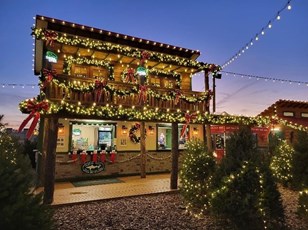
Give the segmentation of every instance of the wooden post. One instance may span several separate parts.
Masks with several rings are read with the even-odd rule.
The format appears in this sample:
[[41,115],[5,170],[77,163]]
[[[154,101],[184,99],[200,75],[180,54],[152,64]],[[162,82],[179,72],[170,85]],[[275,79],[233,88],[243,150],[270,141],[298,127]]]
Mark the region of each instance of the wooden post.
[[145,122],[143,121],[141,122],[140,123],[140,143],[141,159],[140,170],[140,174],[141,178],[146,178],[146,154],[145,137]]
[[216,82],[215,78],[216,79],[213,75],[212,81],[213,85],[213,111],[211,112],[215,113],[216,111],[216,84],[215,80]]
[[[206,127],[206,138],[207,148],[208,152],[212,152],[212,144],[210,128],[210,124],[207,124]],[[209,89],[209,76],[208,71],[205,71],[205,91],[208,91]],[[209,115],[210,113],[210,103],[209,103],[210,101],[209,100],[207,104],[206,102],[206,111]]]
[[178,144],[179,146],[178,139],[178,123],[173,122],[172,125],[172,162],[171,173],[170,188],[173,189],[177,189],[178,187],[178,161],[179,155]]
[[44,127],[45,136],[44,141],[44,151],[46,146],[45,174],[44,183],[44,192],[43,203],[46,204],[51,204],[53,201],[54,190],[55,174],[55,170],[56,150],[57,142],[58,122],[58,118],[45,118],[46,122],[47,122],[45,126]]

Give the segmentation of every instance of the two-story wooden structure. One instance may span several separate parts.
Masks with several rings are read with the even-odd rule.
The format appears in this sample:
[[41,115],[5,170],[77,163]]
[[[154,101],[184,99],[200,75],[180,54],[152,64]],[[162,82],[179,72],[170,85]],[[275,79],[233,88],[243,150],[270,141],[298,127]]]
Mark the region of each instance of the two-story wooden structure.
[[[22,112],[30,113],[29,117],[22,123],[21,128],[33,118],[28,135],[29,137],[40,117],[39,135],[42,155],[41,172],[41,179],[45,181],[46,204],[52,201],[53,185],[55,179],[109,175],[133,174],[140,173],[144,178],[146,172],[161,172],[170,171],[172,167],[177,171],[177,161],[179,149],[185,148],[185,142],[190,138],[205,139],[204,115],[208,115],[211,95],[208,82],[208,75],[219,72],[219,66],[196,61],[199,51],[153,41],[42,16],[36,16],[36,22],[32,34],[35,40],[34,73],[39,76],[40,94],[35,98],[22,102],[20,106]],[[193,92],[191,81],[193,74],[204,70],[206,92]],[[177,177],[177,172],[173,172],[173,182]]]

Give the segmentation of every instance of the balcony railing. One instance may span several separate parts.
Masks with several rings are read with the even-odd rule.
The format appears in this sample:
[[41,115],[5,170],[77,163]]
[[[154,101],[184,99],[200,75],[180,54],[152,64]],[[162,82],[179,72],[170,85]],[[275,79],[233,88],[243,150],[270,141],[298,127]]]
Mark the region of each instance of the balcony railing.
[[[127,107],[135,106],[136,109],[146,106],[149,108],[170,109],[168,110],[173,111],[180,109],[182,111],[197,111],[204,112],[207,100],[199,100],[194,102],[191,100],[195,100],[200,97],[204,96],[204,93],[200,92],[187,91],[181,90],[181,96],[176,104],[175,98],[170,97],[170,92],[174,91],[174,89],[164,89],[153,86],[147,86],[147,89],[152,91],[155,95],[148,92],[146,97],[147,101],[142,106],[139,100],[139,93],[138,85],[120,82],[108,81],[108,89],[103,87],[100,91],[94,88],[95,79],[81,78],[65,75],[58,75],[57,80],[48,85],[46,92],[46,98],[51,101],[60,101],[64,99],[67,102],[76,104],[79,102],[85,106],[89,105],[90,106],[95,102],[97,106],[111,105]],[[125,93],[118,93],[123,92]]]

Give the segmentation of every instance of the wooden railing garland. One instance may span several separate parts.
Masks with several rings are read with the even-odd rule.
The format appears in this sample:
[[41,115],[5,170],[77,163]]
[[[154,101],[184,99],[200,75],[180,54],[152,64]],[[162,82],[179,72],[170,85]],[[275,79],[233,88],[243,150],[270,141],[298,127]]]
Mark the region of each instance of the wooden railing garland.
[[152,155],[147,152],[147,156],[152,159],[155,160],[161,161],[166,160],[171,158],[171,154],[170,154],[166,157],[164,157],[160,158],[152,156]]

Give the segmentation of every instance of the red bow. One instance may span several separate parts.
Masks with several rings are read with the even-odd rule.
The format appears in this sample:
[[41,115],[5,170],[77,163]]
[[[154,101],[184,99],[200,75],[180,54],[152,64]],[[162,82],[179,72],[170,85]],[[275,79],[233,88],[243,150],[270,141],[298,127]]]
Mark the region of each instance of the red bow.
[[180,90],[176,89],[175,92],[175,97],[176,95],[175,100],[175,104],[176,106],[179,102],[181,94],[182,94]]
[[141,102],[141,101],[145,103],[147,100],[147,86],[143,85],[140,85],[139,88],[139,95],[138,100],[140,104]]
[[44,33],[44,35],[46,39],[46,43],[45,43],[47,47],[48,45],[52,46],[53,41],[57,39],[58,35],[57,33],[53,31],[49,31],[45,30]]
[[18,132],[21,132],[22,130],[31,119],[34,118],[32,122],[28,131],[27,130],[26,138],[29,139],[32,135],[40,117],[40,111],[48,111],[49,107],[49,106],[48,102],[44,101],[38,103],[35,99],[31,100],[28,100],[27,103],[27,110],[31,112],[30,113],[28,117],[23,121],[18,130]]
[[96,97],[98,103],[101,99],[102,93],[103,88],[106,86],[107,82],[104,80],[101,81],[97,80],[95,81]]
[[128,81],[135,82],[136,82],[136,80],[134,76],[135,72],[133,68],[129,68],[127,71],[126,77],[124,81],[125,82],[130,82]]
[[141,54],[141,58],[140,65],[142,66],[146,60],[150,58],[151,54],[149,52],[145,51],[144,50]]
[[186,130],[191,121],[196,118],[196,114],[191,114],[191,115],[187,113],[185,115],[185,122],[186,122],[181,131],[181,136],[180,134],[181,139],[186,133]]
[[55,70],[51,70],[44,68],[43,70],[43,74],[45,78],[45,79],[41,87],[41,89],[47,88],[46,87],[53,79],[56,75],[56,71]]

